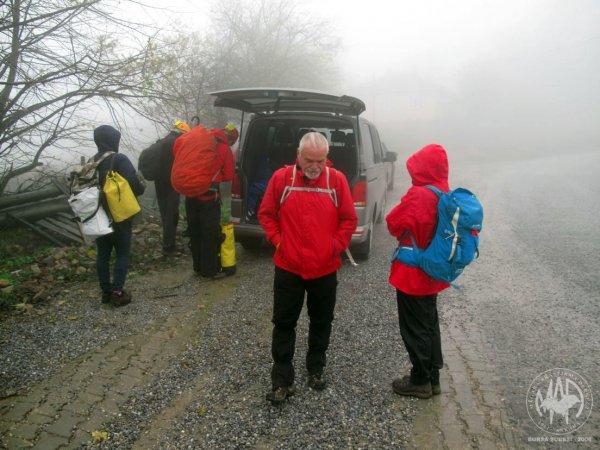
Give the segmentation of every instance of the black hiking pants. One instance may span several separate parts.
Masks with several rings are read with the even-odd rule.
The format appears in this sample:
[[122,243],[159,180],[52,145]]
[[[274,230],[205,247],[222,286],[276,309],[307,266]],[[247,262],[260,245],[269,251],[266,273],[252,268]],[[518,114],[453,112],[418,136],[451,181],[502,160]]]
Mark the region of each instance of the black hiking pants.
[[296,331],[296,325],[303,307],[305,294],[307,299],[307,310],[310,322],[309,326],[308,347],[306,358],[306,367],[309,374],[321,374],[326,364],[326,352],[329,345],[336,300],[337,271],[316,279],[306,280],[295,274],[275,266],[274,287],[274,294],[272,346],[273,367],[271,372],[272,384],[273,389],[292,385],[295,377],[293,361],[295,351]]
[[193,268],[195,272],[204,277],[214,277],[220,269],[219,255],[221,243],[220,220],[220,202],[218,199],[214,200],[202,200],[186,197],[185,204],[193,263]]
[[179,214],[180,194],[174,190],[169,181],[155,180],[155,186],[156,196],[160,214],[163,234],[162,235],[163,238],[162,247],[164,251],[176,251],[176,231],[179,220]]
[[412,364],[411,375],[411,382],[416,385],[421,385],[430,381],[434,384],[439,384],[439,371],[443,366],[442,349],[437,307],[437,294],[422,296],[409,295],[397,290],[397,299],[400,333]]

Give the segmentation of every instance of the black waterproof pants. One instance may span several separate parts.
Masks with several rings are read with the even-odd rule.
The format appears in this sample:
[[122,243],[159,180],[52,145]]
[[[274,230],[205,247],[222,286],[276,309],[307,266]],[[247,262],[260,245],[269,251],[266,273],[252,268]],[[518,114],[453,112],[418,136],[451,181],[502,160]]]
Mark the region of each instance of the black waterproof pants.
[[180,194],[176,192],[168,182],[155,180],[155,188],[158,206],[161,217],[162,228],[163,232],[163,241],[162,246],[164,251],[172,251],[176,250],[176,231],[179,220],[179,214]]
[[220,200],[202,200],[186,197],[185,205],[186,211],[193,263],[193,270],[203,277],[214,277],[220,269],[219,255],[221,242],[220,223]]
[[293,362],[296,337],[296,325],[303,307],[305,292],[307,300],[307,310],[310,322],[309,326],[308,347],[306,358],[306,367],[309,374],[321,374],[326,364],[326,354],[329,344],[336,299],[337,271],[316,279],[306,280],[295,274],[276,267],[274,279],[274,295],[272,349],[273,365],[271,375],[273,389],[293,384],[295,377]]
[[430,381],[434,384],[439,384],[439,371],[443,366],[442,347],[437,308],[437,294],[422,296],[412,296],[397,290],[397,299],[400,333],[412,364],[411,375],[411,383],[421,385]]

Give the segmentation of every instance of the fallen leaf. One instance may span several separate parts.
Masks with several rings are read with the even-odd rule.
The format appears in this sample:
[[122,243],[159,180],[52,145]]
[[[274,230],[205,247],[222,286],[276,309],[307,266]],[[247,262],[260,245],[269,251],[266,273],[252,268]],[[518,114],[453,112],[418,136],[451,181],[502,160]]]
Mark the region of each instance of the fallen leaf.
[[198,414],[201,416],[205,416],[207,413],[207,408],[205,407],[200,407],[198,411]]
[[69,315],[68,320],[75,321],[73,320],[78,320],[78,316],[70,316]]
[[94,443],[99,443],[104,441],[108,439],[108,432],[101,430],[96,430],[91,433]]

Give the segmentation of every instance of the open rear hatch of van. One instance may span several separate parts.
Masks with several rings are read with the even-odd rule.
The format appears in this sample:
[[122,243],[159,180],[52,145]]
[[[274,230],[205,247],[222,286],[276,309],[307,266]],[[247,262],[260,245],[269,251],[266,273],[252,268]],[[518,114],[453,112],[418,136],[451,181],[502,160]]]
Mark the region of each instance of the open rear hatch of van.
[[291,89],[269,88],[253,88],[249,89],[234,89],[213,92],[209,94],[216,97],[214,106],[233,108],[244,112],[262,114],[272,112],[294,111],[299,112],[328,112],[339,114],[359,116],[365,109],[365,104],[360,99],[346,95],[338,96],[316,91]]

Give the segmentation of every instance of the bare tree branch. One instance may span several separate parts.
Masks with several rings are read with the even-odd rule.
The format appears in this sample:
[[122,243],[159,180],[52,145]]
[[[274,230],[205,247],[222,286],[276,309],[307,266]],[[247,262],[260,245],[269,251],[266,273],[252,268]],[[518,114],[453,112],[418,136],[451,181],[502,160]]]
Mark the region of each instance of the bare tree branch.
[[156,33],[138,24],[110,15],[121,2],[117,0],[14,0],[0,3],[0,132],[0,196],[11,180],[38,166],[49,151],[54,152],[63,147],[65,140],[79,141],[88,121],[86,114],[95,99],[105,99],[112,109],[128,108],[146,115],[141,105],[149,101],[160,102],[164,95],[154,88],[161,85],[147,78],[149,72],[156,81],[164,75],[158,69],[147,72],[146,67]]

